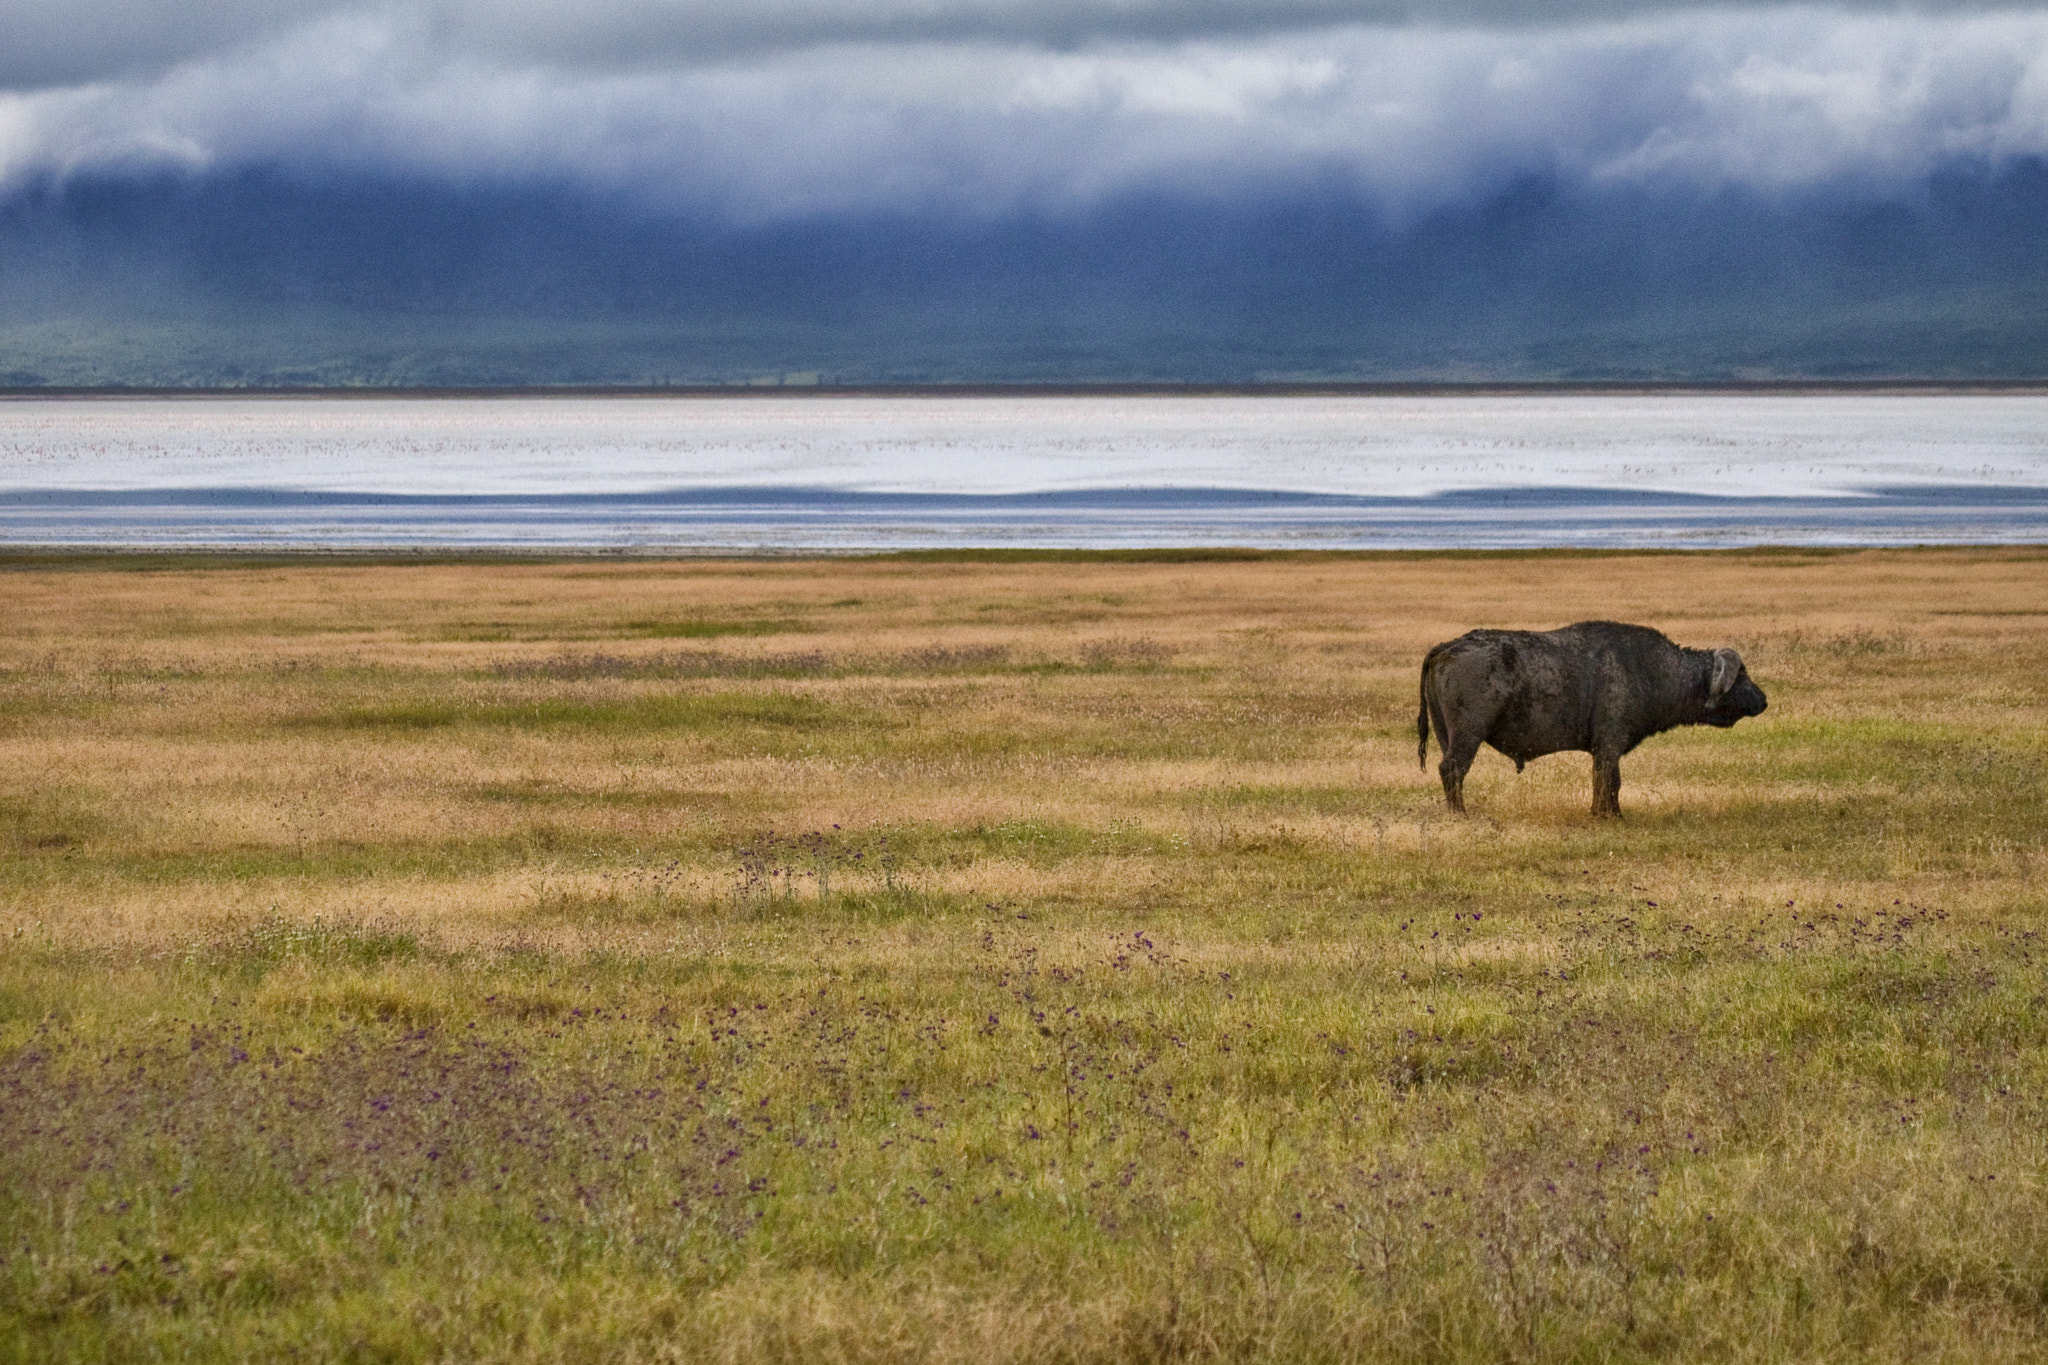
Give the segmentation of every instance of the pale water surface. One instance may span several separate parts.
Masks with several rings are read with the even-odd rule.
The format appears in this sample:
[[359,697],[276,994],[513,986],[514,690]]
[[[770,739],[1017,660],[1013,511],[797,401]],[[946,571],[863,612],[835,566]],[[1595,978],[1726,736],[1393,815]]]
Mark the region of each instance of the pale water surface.
[[185,546],[843,549],[949,546],[1253,545],[1291,547],[1996,543],[2048,541],[2048,395],[1948,393],[1250,397],[898,396],[36,399],[0,402],[0,543]]

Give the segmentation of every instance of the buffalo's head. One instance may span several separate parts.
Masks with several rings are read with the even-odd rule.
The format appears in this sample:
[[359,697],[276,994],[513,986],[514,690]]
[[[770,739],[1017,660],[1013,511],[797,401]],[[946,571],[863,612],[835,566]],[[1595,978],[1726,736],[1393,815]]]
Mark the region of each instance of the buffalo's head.
[[1741,719],[1761,714],[1768,705],[1765,694],[1748,676],[1743,662],[1733,649],[1721,648],[1714,651],[1706,701],[1706,723],[1724,728],[1732,726]]

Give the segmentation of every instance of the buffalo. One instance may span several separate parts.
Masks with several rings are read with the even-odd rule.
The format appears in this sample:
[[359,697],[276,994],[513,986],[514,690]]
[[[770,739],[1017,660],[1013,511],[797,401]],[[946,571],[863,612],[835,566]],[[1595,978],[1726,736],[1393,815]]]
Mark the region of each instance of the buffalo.
[[1678,646],[1655,628],[1594,620],[1544,632],[1476,630],[1430,649],[1421,671],[1418,757],[1425,769],[1432,725],[1443,756],[1438,769],[1449,808],[1464,812],[1462,783],[1482,742],[1513,759],[1518,773],[1529,760],[1560,751],[1587,751],[1593,757],[1593,815],[1619,817],[1620,759],[1646,738],[1681,725],[1705,724],[1726,728],[1766,710],[1767,700],[1733,649],[1700,650]]

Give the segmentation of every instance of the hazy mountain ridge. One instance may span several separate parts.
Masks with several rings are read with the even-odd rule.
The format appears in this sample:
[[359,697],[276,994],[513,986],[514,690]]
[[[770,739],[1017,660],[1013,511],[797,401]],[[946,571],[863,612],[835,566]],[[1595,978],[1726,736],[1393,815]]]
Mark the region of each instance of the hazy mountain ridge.
[[1132,193],[1070,215],[821,217],[749,228],[649,211],[558,186],[484,187],[250,170],[215,176],[96,177],[20,189],[0,209],[0,383],[78,385],[682,383],[1479,378],[2034,377],[2048,371],[2048,165],[2021,161],[1998,173],[1954,173],[1901,192],[1771,199],[1754,193],[1596,192],[1529,177],[1483,200],[1398,224],[1337,184],[1238,198]]

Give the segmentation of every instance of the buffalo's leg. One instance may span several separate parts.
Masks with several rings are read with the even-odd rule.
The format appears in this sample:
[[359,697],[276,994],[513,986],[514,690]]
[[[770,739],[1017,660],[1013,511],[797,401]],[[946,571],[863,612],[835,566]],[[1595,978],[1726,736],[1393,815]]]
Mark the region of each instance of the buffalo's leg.
[[1478,742],[1467,742],[1463,737],[1453,734],[1438,768],[1448,806],[1453,812],[1464,814],[1465,806],[1462,791],[1462,784],[1479,748]]
[[1619,755],[1595,753],[1594,758],[1592,814],[1597,817],[1619,817],[1621,813],[1619,805],[1620,778]]

